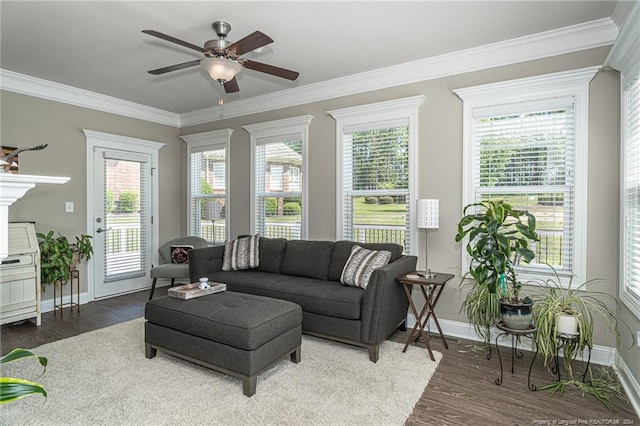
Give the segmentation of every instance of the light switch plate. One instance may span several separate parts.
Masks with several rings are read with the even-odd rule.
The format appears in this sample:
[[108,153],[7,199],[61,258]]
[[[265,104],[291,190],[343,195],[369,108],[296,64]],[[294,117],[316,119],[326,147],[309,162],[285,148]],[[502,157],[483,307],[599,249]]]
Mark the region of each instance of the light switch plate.
[[73,213],[74,211],[74,202],[72,201],[69,201],[65,202],[65,212],[69,213]]

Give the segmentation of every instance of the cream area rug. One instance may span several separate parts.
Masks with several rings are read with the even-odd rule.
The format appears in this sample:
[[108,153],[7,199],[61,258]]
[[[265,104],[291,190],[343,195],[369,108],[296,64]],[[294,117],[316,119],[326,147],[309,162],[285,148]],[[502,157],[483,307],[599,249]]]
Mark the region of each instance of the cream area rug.
[[434,351],[437,362],[432,362],[424,348],[412,347],[403,355],[401,344],[387,341],[382,344],[378,363],[369,362],[367,350],[303,335],[301,363],[293,364],[288,357],[258,376],[256,394],[249,398],[243,395],[241,381],[160,352],[153,360],[144,358],[144,319],[138,319],[38,347],[33,352],[48,358],[49,366],[45,374],[35,359],[23,359],[3,366],[2,375],[29,379],[43,384],[50,395],[46,400],[41,395],[32,395],[2,406],[0,410],[0,424],[9,425],[116,425],[400,425],[404,423],[426,387],[442,355]]

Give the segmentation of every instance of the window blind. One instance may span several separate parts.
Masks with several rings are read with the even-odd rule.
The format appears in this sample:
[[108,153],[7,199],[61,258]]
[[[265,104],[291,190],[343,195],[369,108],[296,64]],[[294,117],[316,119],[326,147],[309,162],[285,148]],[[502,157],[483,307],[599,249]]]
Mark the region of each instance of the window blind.
[[541,102],[524,103],[513,107],[516,112],[506,113],[496,110],[478,110],[474,115],[473,144],[473,168],[472,175],[475,201],[491,199],[503,199],[519,209],[527,210],[535,216],[540,240],[535,246],[536,256],[532,265],[550,263],[561,273],[572,273],[572,255],[574,200],[575,126],[573,98],[564,98]]
[[408,119],[402,119],[364,125],[345,127],[343,137],[343,238],[361,242],[394,242],[404,246],[405,253],[409,251],[409,123]]
[[191,185],[190,189],[191,209],[191,235],[199,236],[214,244],[226,240],[226,148],[212,149],[206,150],[191,153]]
[[148,269],[146,252],[147,248],[150,218],[150,164],[147,156],[123,152],[107,152],[103,154],[105,175],[104,184],[104,227],[105,231],[104,270],[104,282],[110,282],[144,275]]
[[286,135],[276,137],[262,138],[256,139],[255,156],[255,178],[256,232],[265,237],[274,238],[300,239],[302,228],[302,192],[304,173],[302,166],[302,139],[298,136]]
[[623,135],[624,145],[623,149],[624,157],[623,199],[624,203],[624,252],[623,256],[624,280],[625,289],[640,301],[640,76],[637,76],[633,82],[625,87],[623,94],[624,98]]

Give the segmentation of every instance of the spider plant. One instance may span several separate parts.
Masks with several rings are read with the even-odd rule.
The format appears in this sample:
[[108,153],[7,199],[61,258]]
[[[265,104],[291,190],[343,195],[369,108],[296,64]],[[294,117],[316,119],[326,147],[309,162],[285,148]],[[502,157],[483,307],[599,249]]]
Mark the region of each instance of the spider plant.
[[533,309],[536,327],[535,337],[539,354],[547,361],[555,355],[556,339],[559,314],[567,314],[576,316],[578,324],[578,332],[575,345],[565,348],[564,361],[568,373],[570,373],[571,355],[567,350],[581,352],[587,347],[591,348],[593,344],[593,336],[594,320],[599,320],[610,330],[615,333],[617,348],[621,342],[621,335],[618,329],[618,321],[615,312],[607,305],[606,301],[616,304],[616,300],[612,295],[599,291],[587,290],[590,285],[606,281],[602,279],[592,279],[577,285],[573,284],[574,276],[570,277],[569,282],[566,286],[562,286],[560,277],[555,268],[549,265],[553,273],[553,277],[543,281],[537,292],[536,303]]
[[[8,377],[0,377],[0,404],[4,404],[29,395],[37,393],[42,394],[46,399],[47,393],[44,387],[37,383],[24,379]],[[43,367],[45,373],[47,365],[47,358],[35,355],[34,353],[26,349],[16,348],[6,355],[0,358],[0,364],[4,364],[28,357],[35,357]]]

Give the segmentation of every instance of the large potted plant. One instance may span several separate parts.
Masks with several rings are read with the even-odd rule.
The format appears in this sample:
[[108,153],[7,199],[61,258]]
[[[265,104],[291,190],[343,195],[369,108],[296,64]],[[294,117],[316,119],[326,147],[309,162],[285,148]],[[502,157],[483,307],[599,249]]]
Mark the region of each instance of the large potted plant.
[[464,278],[470,277],[474,280],[463,304],[463,308],[474,325],[478,334],[488,341],[489,329],[498,316],[496,298],[500,303],[500,311],[505,327],[516,329],[529,329],[532,317],[531,311],[532,299],[520,295],[521,283],[517,278],[515,267],[522,261],[530,263],[536,255],[530,247],[530,243],[538,240],[535,217],[527,211],[516,209],[503,200],[487,200],[470,204],[463,209],[463,216],[458,225],[455,240],[459,242],[466,238],[466,250],[471,258],[469,269]]
[[43,292],[45,289],[44,284],[52,284],[59,282],[62,284],[68,282],[71,277],[71,272],[75,267],[77,262],[90,259],[93,253],[91,241],[91,236],[84,234],[75,237],[75,243],[70,243],[66,236],[59,234],[55,237],[53,229],[46,234],[36,233],[39,241],[41,260],[41,281],[43,285]]

